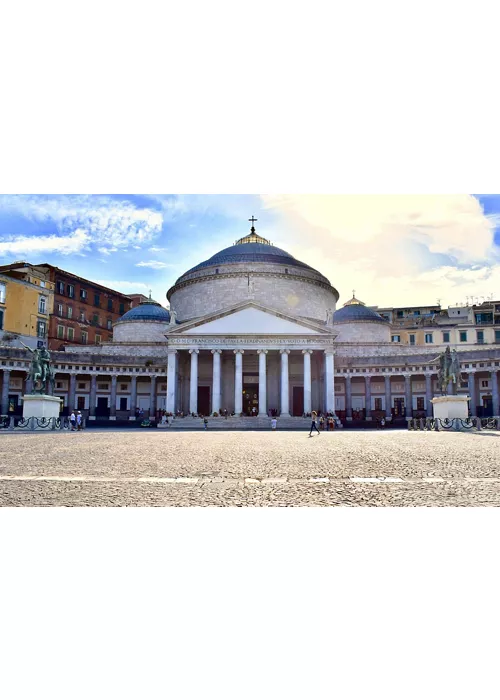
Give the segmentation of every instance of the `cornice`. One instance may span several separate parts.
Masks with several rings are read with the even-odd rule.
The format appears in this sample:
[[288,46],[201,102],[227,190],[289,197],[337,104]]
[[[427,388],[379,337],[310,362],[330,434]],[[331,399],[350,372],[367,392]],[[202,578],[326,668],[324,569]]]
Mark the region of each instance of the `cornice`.
[[338,301],[339,295],[336,289],[332,286],[321,281],[304,275],[283,273],[275,271],[240,271],[215,273],[194,278],[178,282],[169,289],[167,293],[167,299],[170,300],[173,293],[187,287],[202,281],[209,281],[224,278],[228,279],[242,277],[246,278],[250,275],[256,277],[268,277],[283,278],[289,280],[298,280],[306,282],[322,288],[332,292]]

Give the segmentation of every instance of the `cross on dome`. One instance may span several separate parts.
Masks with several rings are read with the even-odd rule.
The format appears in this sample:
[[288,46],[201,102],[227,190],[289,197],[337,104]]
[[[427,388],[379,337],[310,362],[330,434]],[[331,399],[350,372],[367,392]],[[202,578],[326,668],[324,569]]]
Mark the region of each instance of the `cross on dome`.
[[236,241],[235,245],[245,244],[252,243],[259,243],[265,245],[272,245],[270,241],[258,235],[254,225],[257,221],[259,220],[252,215],[252,216],[248,221],[252,223],[251,232],[246,236]]
[[344,306],[357,305],[365,306],[365,303],[361,301],[355,297],[355,290],[351,290],[353,291],[353,295],[352,299],[351,299],[344,304]]

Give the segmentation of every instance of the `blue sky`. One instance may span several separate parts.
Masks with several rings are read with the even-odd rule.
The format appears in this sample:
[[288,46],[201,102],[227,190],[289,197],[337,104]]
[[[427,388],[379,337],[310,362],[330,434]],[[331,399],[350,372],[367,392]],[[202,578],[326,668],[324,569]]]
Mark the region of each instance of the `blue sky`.
[[355,287],[357,296],[370,305],[434,304],[439,297],[445,305],[465,301],[467,296],[500,298],[500,195],[479,194],[471,195],[341,195],[0,195],[0,264],[18,260],[48,262],[126,293],[152,291],[153,297],[166,305],[166,291],[182,273],[249,232],[248,218],[255,214],[259,233],[324,273],[341,294],[340,304],[348,299]]

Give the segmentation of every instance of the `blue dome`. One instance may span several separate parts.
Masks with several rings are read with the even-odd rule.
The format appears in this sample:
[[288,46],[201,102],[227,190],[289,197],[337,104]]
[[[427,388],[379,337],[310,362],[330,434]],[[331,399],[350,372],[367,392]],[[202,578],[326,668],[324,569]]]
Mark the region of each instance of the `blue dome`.
[[390,323],[379,314],[361,303],[348,303],[342,308],[336,311],[333,315],[333,324],[362,321],[369,321],[381,323]]
[[244,241],[240,242],[217,253],[209,259],[199,264],[186,272],[181,278],[187,275],[211,266],[241,263],[273,263],[285,266],[310,270],[319,274],[316,270],[306,264],[295,259],[292,255],[281,249],[273,246],[267,243],[253,242],[248,242]]
[[170,323],[170,315],[169,311],[153,300],[148,300],[126,312],[119,320],[119,322],[126,321],[153,321]]

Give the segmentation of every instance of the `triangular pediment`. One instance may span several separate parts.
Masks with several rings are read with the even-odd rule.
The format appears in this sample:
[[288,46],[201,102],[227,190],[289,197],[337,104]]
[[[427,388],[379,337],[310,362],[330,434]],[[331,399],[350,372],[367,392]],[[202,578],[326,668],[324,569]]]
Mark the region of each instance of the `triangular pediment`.
[[262,306],[252,302],[248,302],[227,309],[216,314],[210,315],[182,325],[167,334],[170,335],[198,335],[202,334],[213,335],[317,335],[330,335],[334,333],[333,329],[328,329],[309,321],[304,321]]

